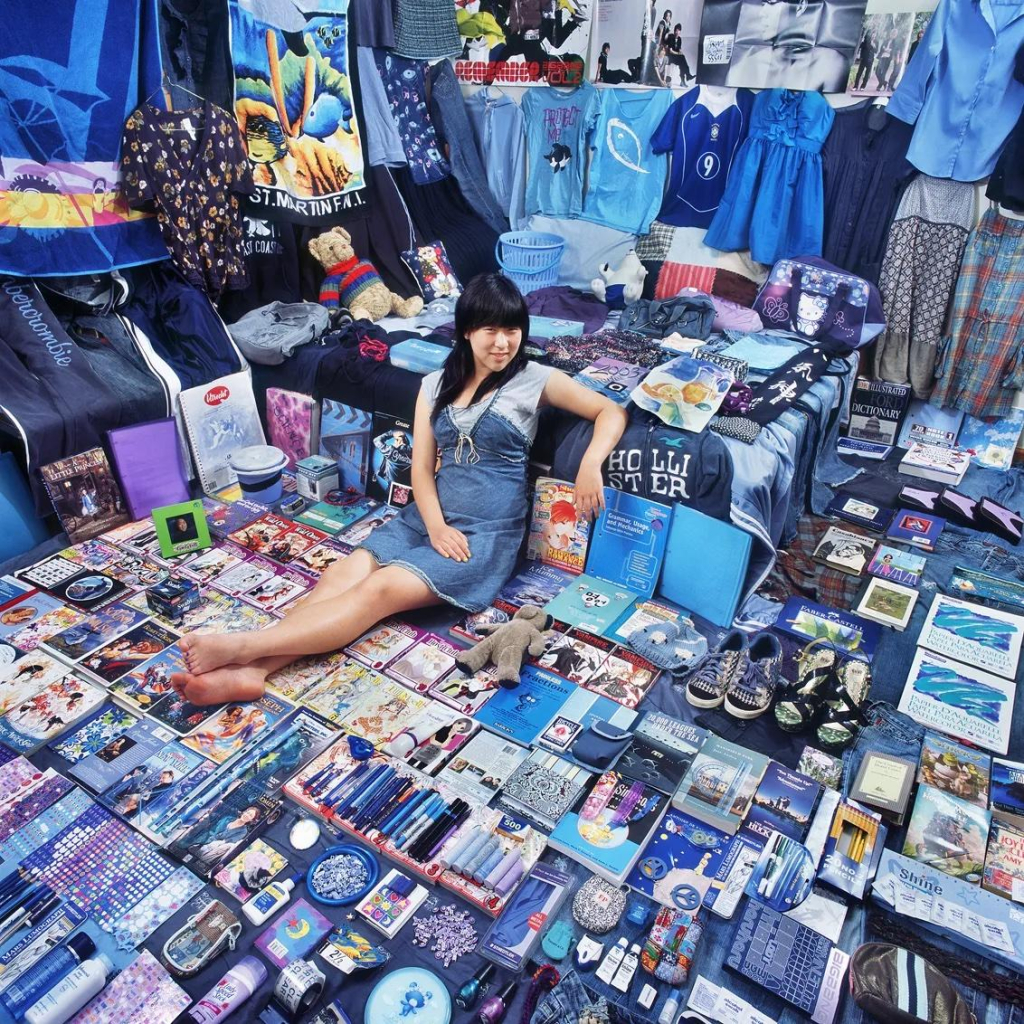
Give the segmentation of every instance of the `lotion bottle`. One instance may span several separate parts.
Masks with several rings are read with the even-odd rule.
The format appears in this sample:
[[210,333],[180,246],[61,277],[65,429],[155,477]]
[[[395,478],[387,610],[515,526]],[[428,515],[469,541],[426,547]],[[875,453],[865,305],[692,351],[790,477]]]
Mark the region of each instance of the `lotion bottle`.
[[625,956],[628,946],[628,940],[622,936],[609,951],[596,972],[596,977],[607,984],[610,984]]
[[28,1024],[64,1024],[104,988],[108,977],[114,970],[113,964],[105,954],[98,954],[95,958],[87,960],[68,975],[54,988],[26,1011],[24,1019]]
[[282,881],[273,881],[242,905],[241,911],[250,922],[255,925],[261,925],[288,902],[291,893],[298,881],[302,879],[304,873],[300,872]]
[[53,949],[0,994],[0,1002],[15,1020],[21,1020],[24,1012],[80,964],[95,953],[96,947],[90,936],[81,932],[70,937],[67,942]]
[[628,991],[639,963],[641,948],[638,944],[633,944],[629,952],[622,961],[611,983],[612,987],[624,993]]

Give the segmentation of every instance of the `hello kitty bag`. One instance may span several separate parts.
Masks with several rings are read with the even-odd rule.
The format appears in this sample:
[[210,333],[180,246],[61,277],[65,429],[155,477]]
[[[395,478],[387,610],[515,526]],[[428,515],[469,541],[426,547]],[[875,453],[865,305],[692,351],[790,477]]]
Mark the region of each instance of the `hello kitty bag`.
[[766,329],[790,331],[808,339],[836,342],[850,350],[865,346],[886,328],[880,295],[874,284],[839,269],[821,258],[808,256],[781,260],[776,263],[756,298],[753,308],[761,318]]

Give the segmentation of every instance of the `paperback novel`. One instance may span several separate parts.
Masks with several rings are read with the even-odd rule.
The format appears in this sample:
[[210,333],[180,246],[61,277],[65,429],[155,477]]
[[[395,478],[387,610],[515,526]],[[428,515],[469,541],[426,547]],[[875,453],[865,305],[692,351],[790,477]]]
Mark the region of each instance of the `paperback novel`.
[[73,544],[95,537],[130,520],[120,490],[103,449],[98,447],[80,454],[67,457],[40,467],[41,477],[61,524]]
[[673,806],[731,835],[736,833],[746,816],[758,786],[769,764],[769,758],[711,734],[700,748],[672,801]]
[[870,575],[908,587],[918,587],[926,562],[923,556],[881,543],[867,566],[867,571]]

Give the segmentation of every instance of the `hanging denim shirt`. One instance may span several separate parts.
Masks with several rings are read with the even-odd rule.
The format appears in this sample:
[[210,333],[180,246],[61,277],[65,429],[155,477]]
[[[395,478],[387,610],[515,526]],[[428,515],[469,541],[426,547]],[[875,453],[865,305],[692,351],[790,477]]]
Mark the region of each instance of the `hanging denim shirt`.
[[915,126],[907,160],[929,176],[973,182],[991,175],[1001,149],[1024,106],[1024,85],[1012,76],[1017,51],[1024,45],[1024,4],[1018,0],[941,0],[924,36],[887,108],[889,114]]
[[466,99],[466,106],[486,172],[488,186],[499,206],[509,219],[513,228],[519,228],[524,217],[525,168],[525,142],[523,114],[519,104],[498,89],[489,86],[481,89]]

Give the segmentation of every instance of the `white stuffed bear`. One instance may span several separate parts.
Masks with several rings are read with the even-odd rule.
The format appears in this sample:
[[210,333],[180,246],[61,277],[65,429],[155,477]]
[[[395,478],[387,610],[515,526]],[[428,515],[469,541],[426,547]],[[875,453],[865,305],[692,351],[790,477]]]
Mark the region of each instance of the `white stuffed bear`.
[[591,288],[596,297],[613,309],[621,309],[640,298],[642,293],[644,282],[648,272],[634,250],[630,250],[617,269],[613,270],[608,262],[599,267],[600,276],[591,280]]

